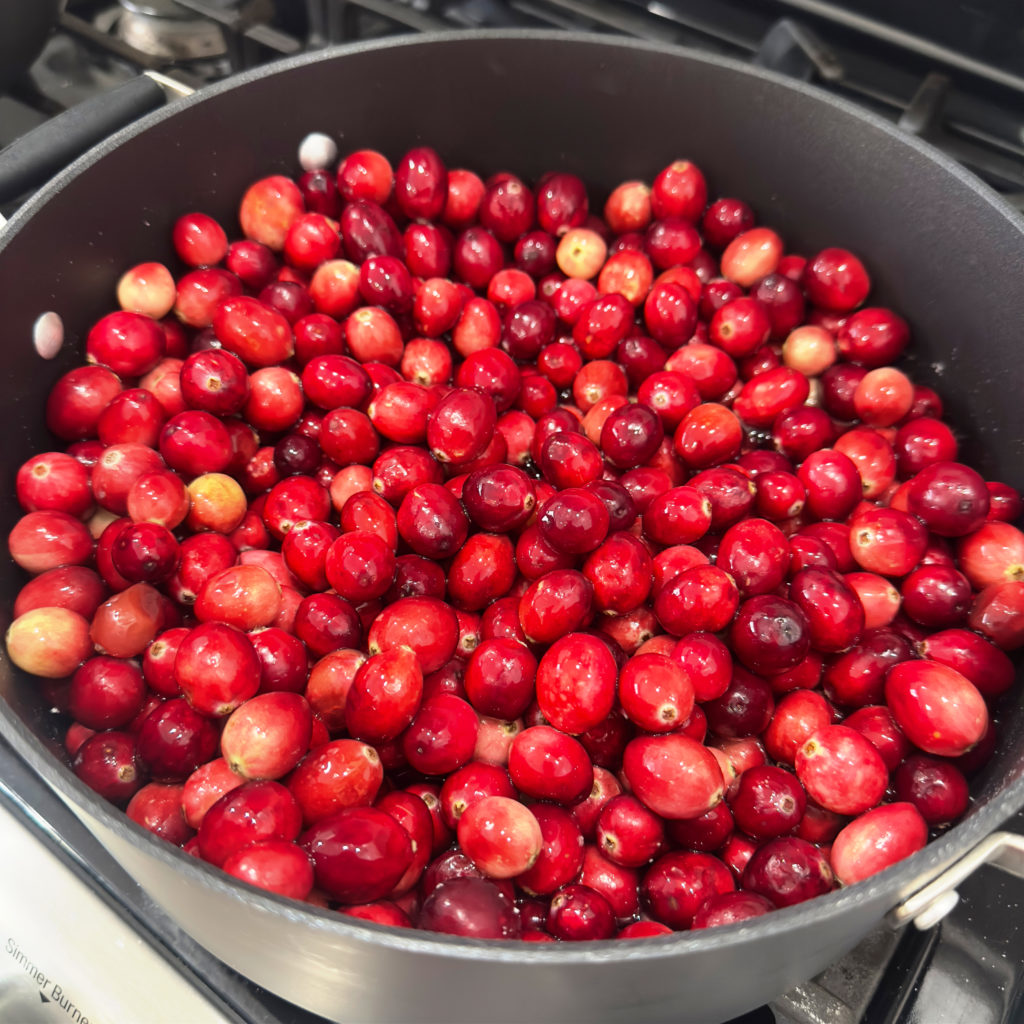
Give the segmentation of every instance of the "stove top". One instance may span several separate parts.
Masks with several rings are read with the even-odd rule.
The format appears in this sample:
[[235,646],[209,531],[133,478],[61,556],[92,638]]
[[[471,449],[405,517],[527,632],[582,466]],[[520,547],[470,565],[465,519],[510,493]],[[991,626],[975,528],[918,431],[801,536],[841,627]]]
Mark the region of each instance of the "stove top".
[[[275,59],[341,42],[438,29],[496,27],[542,27],[611,33],[690,46],[772,68],[853,100],[945,150],[1024,210],[1024,6],[1004,0],[934,0],[929,6],[852,0],[841,5],[819,0],[298,0],[65,0],[57,27],[29,70],[0,96],[0,147],[71,106],[107,92],[145,70],[163,73],[190,90]],[[252,1022],[319,1021],[235,974],[183,934],[119,867],[56,796],[40,783],[7,746],[0,743],[0,837],[6,861],[26,868],[0,874],[0,904],[4,909],[0,950],[0,1020],[59,1020],[52,1003],[76,1021],[170,1020]],[[740,1019],[745,1024],[1004,1024],[1024,1020],[1024,882],[987,867],[960,887],[960,905],[931,932],[880,930],[819,977]],[[39,922],[40,892],[44,891],[53,916]],[[73,930],[89,921],[89,943]],[[24,889],[26,876],[39,880],[34,893]],[[1024,832],[1024,815],[1007,827]]]

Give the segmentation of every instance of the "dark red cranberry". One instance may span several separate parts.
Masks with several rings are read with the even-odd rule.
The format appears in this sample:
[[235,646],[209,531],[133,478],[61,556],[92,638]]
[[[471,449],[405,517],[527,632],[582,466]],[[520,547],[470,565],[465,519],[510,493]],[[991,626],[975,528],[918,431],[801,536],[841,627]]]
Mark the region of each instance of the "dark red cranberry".
[[763,896],[779,907],[790,906],[831,890],[834,885],[834,877],[825,853],[813,844],[796,837],[781,837],[768,841],[753,854],[743,871],[742,884],[743,889]]
[[655,919],[676,930],[688,929],[701,906],[712,896],[735,890],[735,884],[727,867],[714,855],[699,852],[675,851],[666,854],[654,863],[644,876],[641,885],[641,897],[644,908]]
[[794,774],[780,767],[765,765],[748,768],[740,777],[738,787],[729,803],[737,826],[753,838],[773,838],[792,832],[800,822],[806,807],[806,793]]
[[771,675],[793,667],[804,659],[811,644],[811,632],[807,617],[797,604],[787,599],[766,594],[751,597],[740,606],[730,629],[730,642],[732,649],[743,665],[754,672]]

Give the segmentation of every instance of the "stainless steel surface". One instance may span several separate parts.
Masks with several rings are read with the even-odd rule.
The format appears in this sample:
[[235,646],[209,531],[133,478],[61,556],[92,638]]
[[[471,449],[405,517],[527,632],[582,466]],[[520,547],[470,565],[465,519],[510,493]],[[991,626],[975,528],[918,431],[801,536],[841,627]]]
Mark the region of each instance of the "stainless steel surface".
[[47,834],[0,789],[0,846],[3,850],[0,897],[0,1020],[13,1024],[48,1024],[63,1019],[81,1024],[124,1024],[133,1020],[153,1024],[228,1024],[239,1019],[225,1014],[207,998],[202,989],[182,974],[174,960],[152,945],[116,903],[85,882],[68,857],[59,855],[60,837]]

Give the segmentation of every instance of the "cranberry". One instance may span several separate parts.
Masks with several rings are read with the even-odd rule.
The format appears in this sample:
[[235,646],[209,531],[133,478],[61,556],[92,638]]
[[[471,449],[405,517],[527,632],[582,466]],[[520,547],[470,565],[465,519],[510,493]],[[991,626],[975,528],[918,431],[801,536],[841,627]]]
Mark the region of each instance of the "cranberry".
[[844,519],[860,499],[862,492],[862,481],[855,465],[847,456],[837,450],[825,449],[809,454],[798,470],[798,477],[805,487],[807,496],[806,508],[813,516],[823,519]]
[[703,704],[710,728],[721,736],[755,736],[763,732],[768,726],[775,708],[775,703],[770,683],[737,666],[733,669],[732,680],[721,695]]
[[811,843],[796,837],[781,837],[768,841],[753,854],[742,873],[742,889],[768,898],[775,906],[782,907],[793,905],[829,891],[833,888],[835,877],[826,855]]
[[802,462],[814,453],[834,444],[837,439],[837,432],[830,417],[823,409],[812,406],[798,405],[780,411],[771,423],[773,442],[782,454],[797,462]]
[[980,741],[988,726],[988,715],[984,699],[971,682],[954,669],[940,663],[921,660],[901,662],[890,669],[885,680],[885,699],[899,726],[911,741],[927,753],[952,757],[963,754]]
[[684,930],[690,927],[698,910],[711,896],[734,891],[735,883],[727,867],[715,856],[703,852],[673,851],[659,858],[644,875],[641,885],[642,905],[653,918],[676,930]]
[[913,804],[905,802],[897,802],[881,806],[861,815],[844,827],[836,837],[832,845],[830,858],[835,877],[842,884],[849,885],[869,877],[920,850],[927,840],[927,824]]
[[723,249],[738,235],[754,227],[755,219],[753,211],[747,203],[740,199],[732,198],[723,198],[713,201],[706,209],[701,220],[702,230],[707,243],[716,249]]
[[643,317],[648,333],[663,346],[670,349],[677,349],[689,341],[697,324],[698,307],[696,302],[687,290],[679,285],[667,282],[653,286],[643,304]]
[[777,233],[765,227],[753,227],[734,236],[725,248],[721,257],[721,272],[723,277],[745,288],[750,288],[763,278],[777,270],[783,253],[783,242]]
[[1024,533],[1010,524],[997,521],[988,521],[958,542],[958,552],[960,567],[975,588],[1006,582],[1016,582],[1024,580]]
[[304,756],[287,780],[288,787],[301,809],[303,820],[307,825],[325,818],[341,808],[369,804],[374,800],[383,781],[383,767],[375,749],[361,742],[348,738],[333,740],[314,748]]
[[155,707],[142,722],[137,732],[138,758],[153,778],[170,781],[183,780],[200,765],[211,759],[217,750],[218,732],[212,721],[197,711],[183,698],[172,698]]
[[655,593],[654,611],[662,625],[668,632],[680,637],[696,631],[719,632],[730,623],[739,604],[739,597],[735,582],[722,570],[713,566],[695,566],[676,575]]
[[103,582],[95,571],[85,566],[62,566],[42,573],[29,581],[19,590],[12,613],[16,619],[28,611],[49,607],[58,607],[65,611],[90,619],[108,594]]
[[772,674],[791,668],[803,660],[807,653],[812,639],[808,618],[799,605],[790,600],[767,594],[750,597],[741,605],[730,627],[730,644],[740,662],[753,672]]
[[893,779],[895,794],[898,799],[913,804],[931,827],[949,824],[959,818],[967,809],[969,802],[968,784],[961,770],[952,763],[924,755],[911,755],[896,769]]
[[145,773],[137,758],[135,739],[129,733],[113,730],[108,730],[95,733],[83,742],[74,755],[72,762],[72,769],[78,778],[101,796],[118,806],[126,806],[130,799],[145,784]]
[[111,556],[114,568],[127,580],[133,583],[159,583],[168,579],[177,567],[179,552],[178,543],[168,529],[155,523],[140,523],[130,525],[119,533],[111,549]]
[[493,637],[482,642],[471,655],[466,670],[465,685],[468,699],[479,712],[507,720],[515,719],[525,711],[533,697],[537,662],[528,648],[512,640],[500,637]]
[[331,897],[345,903],[364,903],[379,899],[390,893],[406,871],[413,856],[411,839],[405,829],[390,815],[371,807],[349,807],[337,811],[318,821],[298,837],[299,844],[309,854],[314,866],[316,884]]
[[515,905],[494,883],[486,879],[470,877],[454,877],[441,882],[426,896],[417,918],[417,926],[423,929],[471,938],[510,939],[519,937],[520,927]]
[[854,557],[862,569],[890,577],[905,576],[919,563],[927,542],[927,532],[919,519],[905,512],[890,508],[869,508],[854,516],[850,524],[850,544]]
[[395,738],[411,723],[421,703],[423,691],[423,673],[415,653],[407,647],[398,647],[371,656],[357,671],[346,700],[346,723],[349,733],[357,738],[372,742],[388,741]]
[[855,648],[830,660],[824,671],[823,681],[826,697],[842,705],[857,707],[883,702],[886,674],[892,666],[913,657],[913,647],[905,638],[894,630],[883,627],[866,632]]
[[583,884],[572,884],[562,888],[552,899],[547,919],[547,930],[557,938],[567,941],[610,939],[615,933],[615,916],[608,900],[597,891]]
[[594,782],[594,775],[584,747],[579,741],[545,725],[538,725],[525,729],[514,737],[509,753],[509,775],[519,791],[532,798],[548,800],[567,805],[577,803],[589,793]]
[[809,260],[803,274],[802,282],[811,303],[830,311],[847,312],[856,309],[866,299],[871,287],[871,281],[861,261],[846,249],[828,248],[822,250]]
[[662,169],[654,179],[650,192],[651,211],[655,217],[680,216],[694,223],[699,219],[707,203],[707,185],[704,175],[697,165],[687,160],[676,160]]
[[535,804],[530,809],[541,828],[542,842],[540,853],[532,866],[516,878],[516,884],[527,893],[542,895],[553,893],[575,879],[579,874],[583,864],[584,850],[584,840],[581,831],[569,812],[558,806],[547,804]]
[[767,594],[775,590],[785,579],[789,558],[789,546],[783,532],[772,524],[762,519],[746,519],[730,527],[723,536],[719,548],[716,564],[731,575],[743,596]]
[[989,509],[989,492],[982,477],[973,469],[954,462],[937,462],[923,468],[911,481],[907,496],[908,510],[920,518],[931,531],[941,536],[958,537],[972,533],[985,522]]
[[[176,625],[175,621],[167,622],[167,599],[149,584],[139,583],[130,586],[100,605],[93,619],[90,636],[98,652],[121,658],[130,658],[141,654],[165,625]],[[55,616],[51,626],[53,630],[52,643],[66,645],[65,659],[73,657],[79,651],[72,623],[57,621]],[[20,620],[11,626],[16,634],[19,630]],[[39,609],[37,613],[27,613],[32,617],[47,610]],[[46,625],[46,616],[41,616],[41,623]]]
[[539,857],[543,844],[543,836],[539,822],[525,805],[514,799],[502,796],[487,796],[467,807],[458,820],[457,833],[460,846],[478,870],[488,878],[502,879],[515,877],[532,867]]
[[601,449],[608,461],[619,468],[625,469],[634,468],[648,462],[660,446],[664,433],[662,422],[656,412],[641,404],[631,404],[621,407],[608,417],[601,432]]
[[774,903],[766,897],[758,894],[740,891],[715,894],[705,901],[694,916],[691,929],[699,929],[737,923],[761,916],[776,908]]
[[710,632],[694,631],[682,636],[672,649],[670,657],[681,665],[691,681],[696,700],[703,702],[719,697],[725,692],[731,680],[733,667],[731,655],[725,644]]
[[722,799],[724,785],[721,770],[714,755],[700,743],[678,733],[659,736],[637,737],[628,744],[623,754],[623,771],[634,793],[642,803],[657,814],[669,819],[694,818],[708,811]]
[[995,645],[977,634],[965,629],[956,628],[933,633],[920,644],[920,654],[930,661],[938,662],[960,672],[986,697],[995,697],[1009,689],[1015,677],[1015,669],[1009,657]]
[[801,609],[807,618],[809,639],[814,648],[823,652],[843,651],[852,646],[863,632],[865,621],[863,607],[856,594],[838,574],[823,568],[807,567],[794,574],[790,583],[790,597]]
[[368,648],[372,656],[382,652],[406,649],[414,654],[424,673],[428,673],[439,670],[455,653],[460,631],[459,620],[454,610],[442,600],[429,597],[409,597],[392,603],[375,618],[368,632]]
[[425,775],[446,775],[458,769],[472,758],[477,744],[478,719],[471,706],[454,694],[441,693],[423,702],[402,738],[403,751],[411,767]]
[[615,863],[628,867],[640,867],[650,862],[663,848],[665,841],[665,828],[662,820],[631,795],[622,794],[613,798],[604,805],[597,820],[596,840],[598,847],[607,858]]
[[888,781],[888,772],[884,762],[873,744],[859,733],[845,725],[828,725],[812,734],[796,752],[795,764],[798,777],[810,796],[822,806],[839,814],[857,815],[878,804],[885,792]]
[[831,723],[831,712],[826,699],[817,691],[806,689],[797,689],[784,695],[778,702],[772,719],[763,735],[766,752],[775,760],[787,765],[794,765],[797,751],[813,734]]
[[44,572],[71,565],[79,565],[87,561],[92,554],[93,542],[86,525],[64,511],[48,510],[28,513],[17,521],[8,538],[8,546],[11,557],[20,567],[33,574]]
[[945,566],[922,566],[907,576],[901,586],[902,607],[905,614],[919,624],[933,628],[958,626],[965,621],[971,606],[973,595],[970,584],[966,577],[955,569]]
[[79,723],[96,730],[123,728],[130,723],[142,707],[146,689],[141,671],[133,662],[102,656],[89,659],[72,676],[69,698],[69,711]]
[[658,544],[666,547],[683,544],[691,544],[705,535],[712,525],[712,505],[705,495],[692,486],[683,486],[670,489],[652,499],[643,513],[643,535]]
[[859,310],[847,318],[836,335],[836,343],[841,354],[847,359],[868,368],[879,367],[897,360],[909,342],[909,328],[905,320],[891,310],[873,307]]
[[179,685],[191,704],[204,713],[213,716],[225,716],[255,694],[259,685],[259,662],[251,643],[242,631],[231,626],[217,622],[209,622],[194,628],[179,646],[175,662],[174,673]]
[[607,645],[595,637],[581,633],[571,633],[555,641],[539,661],[536,680],[537,700],[545,719],[557,728],[572,734],[582,733],[605,719],[611,710],[615,700],[617,667]]
[[452,561],[449,572],[448,585],[449,598],[456,607],[466,611],[479,611],[495,600],[506,595],[514,583],[516,569],[513,545],[505,535],[478,533],[470,536],[466,543]]

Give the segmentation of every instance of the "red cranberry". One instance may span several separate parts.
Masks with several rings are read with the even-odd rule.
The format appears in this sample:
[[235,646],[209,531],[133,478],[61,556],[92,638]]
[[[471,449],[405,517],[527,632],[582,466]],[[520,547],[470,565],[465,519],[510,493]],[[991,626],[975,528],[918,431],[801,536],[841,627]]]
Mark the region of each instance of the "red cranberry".
[[396,820],[384,812],[371,807],[350,807],[339,810],[320,820],[297,839],[312,859],[317,885],[333,898],[345,903],[363,903],[382,898],[390,893],[407,869],[413,854],[410,836]]
[[967,781],[959,768],[949,762],[924,755],[910,755],[896,770],[893,777],[893,784],[897,799],[913,804],[930,827],[949,824],[958,819],[967,809],[970,799]]
[[988,726],[988,713],[982,696],[969,680],[954,669],[936,662],[922,661],[906,661],[892,667],[886,677],[885,688],[886,701],[901,729],[911,741],[927,753],[952,757],[963,754],[980,741]]
[[985,522],[989,509],[989,494],[983,478],[973,469],[955,462],[937,462],[923,468],[911,481],[907,496],[908,510],[920,518],[931,531],[941,536],[956,537],[970,534]]
[[829,725],[812,734],[796,752],[795,764],[798,777],[810,796],[820,805],[839,814],[853,815],[860,814],[878,804],[885,792],[888,781],[888,773],[884,762],[873,744],[853,729],[842,725]]
[[199,713],[183,698],[173,698],[157,706],[143,721],[138,731],[138,757],[153,778],[168,781],[183,780],[200,765],[211,759],[217,750],[218,734],[213,722]]
[[701,220],[702,232],[708,244],[716,249],[723,249],[740,234],[754,227],[755,219],[753,211],[747,203],[742,200],[733,198],[724,198],[713,201],[707,208]]
[[611,710],[615,699],[617,667],[608,647],[596,637],[580,633],[571,633],[554,642],[540,660],[537,671],[536,688],[537,699],[546,720],[556,727],[572,734],[582,733],[605,719]]
[[711,730],[721,736],[742,737],[760,735],[768,725],[774,712],[774,698],[771,686],[767,681],[746,671],[739,666],[735,666],[732,679],[720,696],[703,704]]
[[833,842],[830,857],[835,877],[841,884],[848,885],[863,880],[920,850],[927,840],[927,824],[912,803],[899,802],[883,805],[857,817],[840,831]]
[[903,352],[909,341],[909,328],[905,320],[890,310],[882,308],[864,308],[849,316],[837,332],[836,340],[840,353],[847,359],[868,368],[878,367],[895,362]]
[[701,852],[675,851],[666,854],[654,863],[644,876],[641,885],[642,905],[653,918],[676,930],[688,929],[701,906],[714,895],[734,891],[735,884],[729,870],[717,857]]
[[137,758],[135,738],[128,733],[114,730],[96,732],[84,741],[75,753],[72,763],[72,769],[78,778],[101,796],[118,806],[126,806],[130,799],[145,784],[145,773]]
[[547,922],[548,931],[557,938],[567,941],[578,941],[610,939],[615,933],[615,915],[607,899],[594,889],[582,884],[572,884],[562,888],[551,901]]
[[864,302],[871,288],[871,281],[861,261],[847,250],[836,248],[826,248],[810,259],[804,271],[802,283],[812,304],[830,311],[843,312],[854,310]]
[[443,881],[434,888],[425,899],[416,920],[418,928],[470,938],[510,939],[519,937],[520,925],[513,900],[506,897],[495,883],[483,878],[458,877]]
[[731,647],[743,665],[752,671],[764,674],[776,673],[791,668],[803,660],[808,651],[812,637],[809,621],[799,605],[790,600],[766,594],[751,597],[740,606],[729,633]]
[[777,907],[790,906],[831,890],[834,885],[834,875],[828,859],[822,851],[807,841],[794,837],[781,837],[770,840],[758,849],[749,860],[742,874],[742,889],[766,897]]
[[668,819],[693,818],[706,812],[721,800],[724,787],[721,770],[714,755],[700,743],[680,733],[659,736],[637,737],[627,745],[623,758],[623,771],[635,795],[652,811]]

